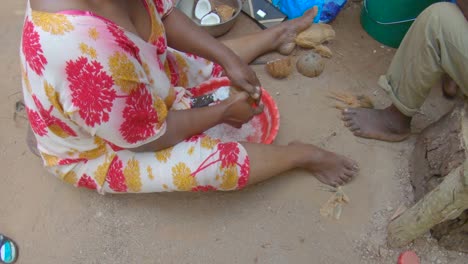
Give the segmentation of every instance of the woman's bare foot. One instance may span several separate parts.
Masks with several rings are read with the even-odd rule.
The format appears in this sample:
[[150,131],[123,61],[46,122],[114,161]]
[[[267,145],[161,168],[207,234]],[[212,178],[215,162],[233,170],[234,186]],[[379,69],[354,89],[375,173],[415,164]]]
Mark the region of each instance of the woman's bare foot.
[[287,21],[282,23],[278,25],[276,29],[278,30],[279,35],[277,39],[276,48],[281,54],[285,55],[289,55],[293,50],[295,46],[295,39],[297,34],[307,29],[312,23],[314,19],[318,12],[317,7],[313,7],[304,13],[304,15],[298,18]]
[[410,134],[410,126],[411,118],[404,115],[393,105],[383,110],[359,108],[352,108],[344,109],[342,113],[342,119],[345,125],[354,135],[359,137],[392,142],[397,142],[405,140]]
[[316,178],[323,183],[329,185],[336,187],[347,183],[358,174],[359,169],[357,163],[352,160],[345,157],[322,149],[313,145],[300,143],[301,142],[292,142],[291,145],[298,147],[298,151],[303,152],[302,158],[304,159],[299,162],[301,168],[305,169],[313,173]]
[[442,78],[442,83],[443,95],[448,99],[453,99],[457,94],[458,89],[458,85],[456,83],[448,74],[444,74]]

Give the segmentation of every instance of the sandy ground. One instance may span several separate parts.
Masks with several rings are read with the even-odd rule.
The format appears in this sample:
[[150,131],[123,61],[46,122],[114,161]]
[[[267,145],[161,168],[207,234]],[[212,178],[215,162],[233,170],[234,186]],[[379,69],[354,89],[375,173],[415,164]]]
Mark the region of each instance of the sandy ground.
[[[46,173],[38,159],[28,152],[24,140],[27,123],[20,113],[14,120],[15,102],[21,98],[20,73],[17,56],[23,17],[24,1],[3,0],[0,18],[1,47],[0,60],[0,78],[3,84],[0,93],[0,118],[3,124],[0,134],[0,231],[16,239],[21,250],[19,263],[218,263],[396,263],[397,256],[404,249],[390,250],[385,245],[385,229],[389,218],[400,204],[411,204],[412,196],[408,181],[407,162],[415,137],[403,143],[391,144],[354,138],[341,124],[338,111],[330,107],[331,101],[325,97],[329,91],[348,91],[369,95],[378,107],[388,105],[388,98],[375,86],[378,76],[384,73],[395,51],[372,40],[361,28],[359,22],[360,6],[351,3],[333,24],[337,32],[337,40],[329,45],[336,55],[328,62],[324,73],[319,78],[309,79],[295,73],[287,80],[277,81],[266,75],[262,65],[254,66],[263,84],[277,100],[282,116],[278,143],[286,143],[294,138],[313,143],[356,159],[361,165],[362,173],[344,189],[351,199],[351,203],[345,207],[340,221],[322,218],[318,210],[331,194],[320,189],[320,184],[315,178],[302,171],[290,172],[264,183],[239,192],[202,194],[185,194],[181,193],[134,195],[102,195],[68,186]],[[426,236],[407,247],[417,251],[424,263],[466,263],[468,259],[465,255],[440,249],[430,237]],[[434,120],[450,107],[450,103],[431,99],[415,122],[416,131]],[[253,27],[245,18],[236,26],[231,35]]]

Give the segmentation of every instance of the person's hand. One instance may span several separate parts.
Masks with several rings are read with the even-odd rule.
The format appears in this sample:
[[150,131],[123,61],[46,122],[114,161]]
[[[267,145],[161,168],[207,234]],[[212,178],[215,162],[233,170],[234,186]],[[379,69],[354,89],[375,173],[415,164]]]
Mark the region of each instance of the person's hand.
[[257,104],[260,102],[261,96],[261,92],[260,83],[255,73],[249,65],[245,63],[237,56],[231,58],[228,64],[224,66],[225,73],[230,80],[231,81],[231,85],[241,90],[245,91],[249,94],[251,98],[255,100]]
[[222,122],[232,126],[236,128],[241,128],[243,124],[244,124],[251,120],[254,116],[259,114],[263,112],[263,105],[259,105],[255,107],[249,103],[249,95],[245,92],[241,92],[232,94],[229,98],[221,103],[224,104],[224,109],[223,113]]

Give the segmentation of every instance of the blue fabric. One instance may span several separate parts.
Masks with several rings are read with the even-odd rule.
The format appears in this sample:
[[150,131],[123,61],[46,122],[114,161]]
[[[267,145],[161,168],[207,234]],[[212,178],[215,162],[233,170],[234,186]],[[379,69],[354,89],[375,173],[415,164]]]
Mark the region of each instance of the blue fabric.
[[304,12],[315,6],[319,7],[318,8],[318,13],[314,21],[316,23],[327,23],[333,20],[338,14],[341,10],[344,5],[346,4],[347,0],[272,0],[272,3],[291,19],[296,18],[302,16]]

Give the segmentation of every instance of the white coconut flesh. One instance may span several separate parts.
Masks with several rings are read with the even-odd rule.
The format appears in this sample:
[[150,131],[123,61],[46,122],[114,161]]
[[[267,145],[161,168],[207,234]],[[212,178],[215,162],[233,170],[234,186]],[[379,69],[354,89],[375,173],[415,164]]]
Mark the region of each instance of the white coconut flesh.
[[210,1],[208,0],[199,0],[196,5],[195,8],[195,17],[200,20],[203,20],[201,19],[212,11],[212,7]]
[[217,14],[213,13],[209,13],[208,15],[204,16],[201,20],[200,24],[203,25],[215,25],[221,23],[221,19],[220,18]]

